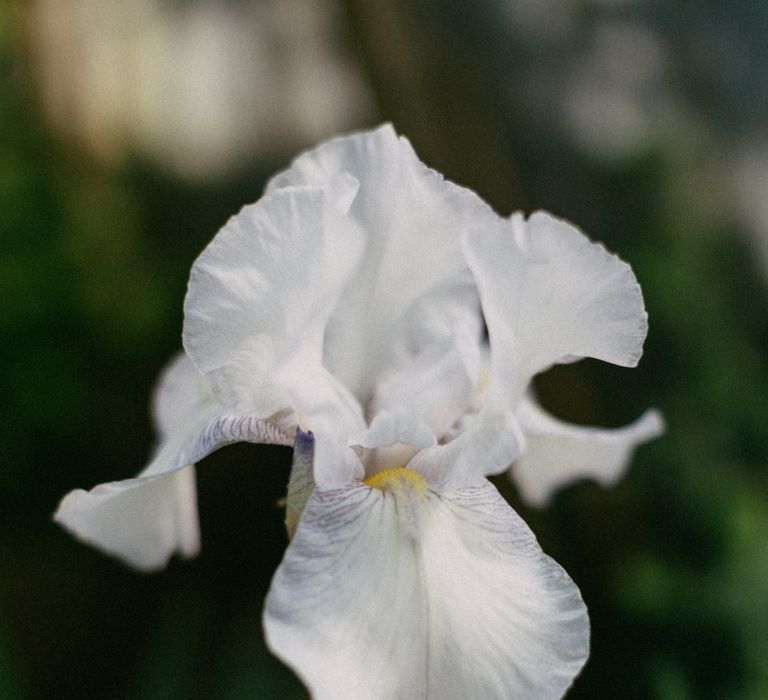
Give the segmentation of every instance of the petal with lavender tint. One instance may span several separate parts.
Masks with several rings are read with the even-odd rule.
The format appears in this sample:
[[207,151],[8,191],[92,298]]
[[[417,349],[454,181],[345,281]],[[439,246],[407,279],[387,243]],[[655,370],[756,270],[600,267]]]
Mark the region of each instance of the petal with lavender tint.
[[222,405],[239,414],[255,415],[265,419],[278,411],[291,410],[296,414],[296,424],[315,433],[316,480],[327,484],[350,479],[359,465],[353,453],[345,448],[346,438],[364,427],[360,405],[347,389],[323,367],[322,348],[328,320],[344,287],[357,266],[362,252],[360,231],[345,213],[358,190],[354,178],[341,176],[327,182],[325,187],[288,187],[265,195],[258,203],[245,208],[222,229],[194,263],[185,302],[184,343],[191,358],[208,379]]
[[289,538],[293,537],[302,513],[310,496],[314,489],[315,485],[312,473],[313,469],[314,435],[310,432],[304,432],[297,428],[293,452],[292,463],[289,478],[286,501],[286,514],[285,523]]
[[291,445],[293,440],[274,423],[250,417],[226,414],[217,403],[204,378],[185,355],[180,355],[162,375],[155,400],[154,410],[161,437],[155,457],[138,477],[99,485],[89,491],[75,490],[66,495],[53,518],[79,538],[139,569],[152,570],[163,567],[174,552],[193,557],[199,549],[199,528],[197,510],[194,464],[218,448],[237,441]]
[[265,609],[265,629],[269,647],[299,674],[316,700],[343,698],[484,698],[560,698],[588,656],[589,622],[578,590],[562,569],[542,552],[529,529],[488,482],[451,492],[435,493],[415,472],[389,491],[360,484],[330,491],[316,490],[310,498],[297,531],[274,578]]

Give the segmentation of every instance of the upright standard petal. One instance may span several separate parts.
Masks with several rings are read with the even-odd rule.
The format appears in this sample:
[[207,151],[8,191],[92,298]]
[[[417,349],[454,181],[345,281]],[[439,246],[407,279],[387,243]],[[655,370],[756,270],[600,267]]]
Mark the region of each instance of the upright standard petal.
[[294,425],[313,430],[317,436],[315,451],[319,481],[349,480],[358,466],[352,453],[344,448],[347,436],[364,428],[361,407],[344,386],[323,367],[322,348],[328,320],[363,251],[359,229],[345,213],[357,190],[357,182],[348,175],[327,180],[324,187],[289,187],[272,192],[231,219],[203,252],[193,266],[185,303],[184,344],[192,360],[205,374],[221,403],[232,411],[266,418],[279,411],[292,410],[295,414]]
[[388,369],[376,387],[369,405],[370,414],[375,415],[384,410],[399,406],[407,406],[422,416],[435,435],[442,436],[448,433],[450,429],[465,412],[472,398],[475,385],[455,340],[447,339],[424,350],[400,365]]
[[464,252],[478,286],[491,343],[491,368],[486,400],[514,407],[520,399],[532,376],[555,363],[588,356],[624,366],[634,366],[638,363],[647,329],[647,320],[640,288],[630,267],[598,244],[594,244],[575,227],[544,212],[537,212],[527,222],[519,213],[490,229],[475,231],[464,238]]
[[351,177],[339,178],[324,187],[288,188],[266,195],[255,204],[246,207],[222,228],[194,263],[185,300],[184,346],[197,367],[211,379],[213,388],[222,403],[250,408],[261,403],[254,390],[267,382],[275,370],[300,358],[312,369],[322,365],[322,342],[328,320],[344,287],[357,265],[362,251],[359,231],[344,214],[358,186]]
[[483,330],[478,293],[467,269],[466,273],[434,287],[416,300],[399,321],[394,334],[389,361],[378,377],[368,407],[368,416],[395,406],[407,406],[421,413],[438,438],[446,435],[468,408],[481,375],[480,361]]
[[613,485],[623,476],[636,447],[663,434],[664,424],[661,415],[655,410],[646,411],[639,419],[624,428],[606,429],[568,424],[546,413],[530,396],[525,396],[517,414],[526,437],[526,450],[513,466],[510,475],[525,501],[534,506],[544,506],[556,490],[579,479],[593,479],[603,486]]
[[299,674],[316,700],[343,698],[398,699],[426,698],[457,699],[558,698],[565,692],[587,657],[589,628],[586,610],[575,585],[555,562],[543,554],[529,529],[487,481],[456,491],[436,493],[416,474],[390,490],[359,484],[332,491],[316,490],[311,496],[295,536],[275,577],[265,605],[265,628],[269,647]]
[[194,464],[221,446],[239,441],[290,445],[294,441],[276,424],[251,417],[228,414],[217,403],[205,380],[186,356],[181,355],[170,365],[161,378],[155,400],[154,410],[160,434],[160,440],[155,457],[136,478],[102,484],[89,491],[75,490],[64,497],[53,518],[77,537],[139,569],[153,570],[163,567],[175,551],[188,558],[199,551],[199,535]]
[[407,139],[398,136],[389,124],[375,130],[332,140],[297,158],[288,170],[276,176],[269,185],[270,192],[294,185],[316,185],[343,174],[350,174],[359,182],[359,191],[348,212],[365,234],[365,255],[361,266],[350,282],[330,322],[325,344],[325,361],[330,370],[345,383],[360,400],[367,400],[382,368],[387,364],[390,350],[396,339],[398,321],[410,306],[430,289],[461,274],[466,268],[461,252],[461,233],[470,225],[498,218],[476,194],[445,180],[419,160]]

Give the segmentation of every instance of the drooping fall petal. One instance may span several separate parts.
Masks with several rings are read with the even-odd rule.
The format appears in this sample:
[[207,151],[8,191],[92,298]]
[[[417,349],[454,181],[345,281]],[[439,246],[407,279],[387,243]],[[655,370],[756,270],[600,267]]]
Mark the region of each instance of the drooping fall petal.
[[199,549],[199,531],[194,464],[218,448],[239,441],[291,445],[294,438],[285,434],[276,424],[246,416],[231,415],[221,409],[206,382],[186,356],[180,355],[168,368],[161,379],[155,401],[155,415],[159,425],[160,439],[156,453],[149,465],[135,478],[101,484],[89,491],[75,490],[66,495],[53,517],[77,537],[139,569],[152,570],[163,567],[174,552],[193,557]]
[[556,490],[579,479],[592,479],[604,486],[613,485],[623,476],[636,447],[662,434],[665,426],[660,414],[654,410],[649,410],[631,424],[621,428],[609,429],[575,425],[564,422],[545,412],[529,395],[521,403],[518,416],[526,438],[526,450],[513,466],[510,473],[523,498],[531,505],[544,506]]
[[530,530],[487,481],[451,492],[434,492],[413,476],[412,488],[393,493],[359,484],[331,491],[316,490],[309,500],[296,534],[274,579],[264,610],[267,639],[271,649],[299,674],[316,700],[343,698],[486,698],[560,698],[584,662],[588,652],[588,618],[576,586],[553,560],[543,554]]

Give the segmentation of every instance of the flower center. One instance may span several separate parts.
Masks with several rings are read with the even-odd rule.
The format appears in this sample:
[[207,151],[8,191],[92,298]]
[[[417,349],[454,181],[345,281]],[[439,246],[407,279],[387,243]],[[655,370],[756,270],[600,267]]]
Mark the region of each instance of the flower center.
[[422,496],[427,491],[428,485],[424,478],[417,472],[411,469],[404,467],[396,467],[379,471],[364,481],[367,486],[398,495],[408,492],[414,492]]

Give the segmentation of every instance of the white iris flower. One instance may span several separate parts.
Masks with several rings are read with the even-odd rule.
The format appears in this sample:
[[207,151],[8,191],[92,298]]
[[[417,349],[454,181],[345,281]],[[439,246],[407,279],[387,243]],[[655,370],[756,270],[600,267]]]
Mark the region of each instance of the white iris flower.
[[193,464],[220,446],[239,440],[295,445],[286,520],[293,536],[266,602],[265,629],[270,648],[297,672],[316,698],[532,698],[562,696],[587,658],[589,641],[588,615],[577,588],[557,564],[542,552],[531,532],[485,477],[510,469],[525,499],[542,504],[558,486],[584,476],[608,483],[620,477],[634,446],[661,432],[661,419],[652,411],[627,428],[612,431],[571,427],[544,413],[530,394],[531,377],[555,363],[590,357],[633,367],[640,357],[647,326],[641,291],[629,267],[569,224],[544,213],[500,219],[472,192],[446,181],[419,161],[408,142],[388,127],[331,141],[305,154],[271,181],[263,198],[231,218],[193,265],[185,307],[184,354],[164,373],[156,398],[155,412],[161,438],[155,458],[138,477],[71,492],[62,502],[55,518],[82,539],[141,569],[159,569],[175,551],[190,556],[199,548]]

